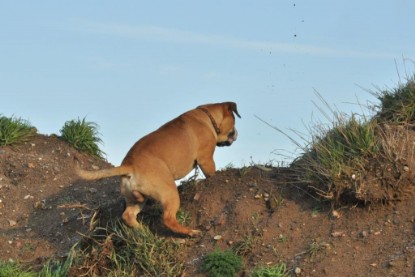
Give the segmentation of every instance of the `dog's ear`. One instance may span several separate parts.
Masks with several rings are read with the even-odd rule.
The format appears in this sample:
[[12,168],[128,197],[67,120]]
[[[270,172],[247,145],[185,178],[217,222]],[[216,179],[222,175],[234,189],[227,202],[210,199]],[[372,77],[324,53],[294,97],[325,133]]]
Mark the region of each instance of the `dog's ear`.
[[239,117],[237,118],[241,118],[241,117],[238,112],[237,108],[237,104],[233,102],[228,102],[226,103],[228,107],[228,109],[229,111],[234,113]]

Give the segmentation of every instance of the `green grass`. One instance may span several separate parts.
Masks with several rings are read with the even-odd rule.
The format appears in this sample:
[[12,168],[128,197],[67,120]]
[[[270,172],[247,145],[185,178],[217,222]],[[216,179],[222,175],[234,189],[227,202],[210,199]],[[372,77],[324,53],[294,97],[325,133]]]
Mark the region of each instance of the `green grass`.
[[62,139],[66,141],[70,144],[76,149],[80,151],[99,158],[104,158],[105,153],[99,148],[98,144],[103,143],[99,136],[98,127],[96,123],[86,121],[85,117],[82,120],[71,120],[66,122],[60,131]]
[[415,76],[408,79],[405,84],[400,84],[396,89],[382,90],[382,91],[373,93],[378,99],[380,103],[376,108],[379,110],[376,117],[380,122],[386,122],[400,124],[408,124],[413,125],[415,120]]
[[352,182],[345,182],[342,180],[352,180],[358,178],[365,170],[370,160],[376,156],[380,147],[376,131],[377,126],[375,121],[369,121],[365,119],[359,119],[354,115],[349,118],[337,115],[336,121],[331,128],[323,129],[312,135],[312,140],[309,147],[305,151],[304,155],[294,162],[294,165],[300,166],[298,172],[302,172],[302,177],[304,182],[314,185],[324,197],[337,199],[343,192],[349,189],[352,190]]
[[69,270],[73,262],[73,249],[71,249],[71,251],[68,257],[63,261],[48,261],[43,267],[41,271],[38,276],[41,277],[62,277],[67,276]]
[[[81,275],[116,276],[180,276],[184,270],[184,266],[179,254],[182,246],[176,242],[156,236],[145,225],[138,229],[132,229],[118,222],[115,226],[102,230],[107,234],[98,236],[92,236],[81,244],[75,255],[71,274]],[[103,236],[105,238],[102,242]]]
[[228,277],[237,276],[237,273],[242,269],[243,265],[242,258],[230,250],[222,251],[216,250],[208,254],[203,258],[203,263],[201,267],[202,271],[206,273],[210,277],[221,277],[226,276]]
[[30,271],[26,271],[21,268],[21,266],[15,263],[11,262],[6,262],[0,261],[0,276],[3,277],[32,277],[39,276],[35,273]]
[[285,264],[283,263],[277,265],[271,266],[259,267],[254,269],[249,275],[249,277],[286,277],[290,276]]
[[19,143],[24,142],[30,139],[36,133],[36,129],[31,126],[29,122],[20,118],[0,116],[0,146],[10,145]]

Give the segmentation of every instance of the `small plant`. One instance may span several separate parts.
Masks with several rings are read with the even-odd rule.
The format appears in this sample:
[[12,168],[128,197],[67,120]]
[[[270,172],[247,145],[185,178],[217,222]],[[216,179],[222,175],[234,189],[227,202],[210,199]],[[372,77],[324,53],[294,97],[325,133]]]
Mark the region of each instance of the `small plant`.
[[256,240],[251,234],[248,234],[243,240],[236,243],[232,248],[233,252],[238,255],[240,256],[244,256],[248,254],[251,251],[254,244]]
[[191,217],[189,213],[190,212],[185,211],[181,209],[180,208],[176,215],[177,220],[180,224],[185,225],[186,225],[191,222]]
[[260,267],[255,269],[251,272],[249,276],[252,277],[287,277],[289,276],[289,272],[288,272],[285,264],[281,262],[281,264],[273,266],[265,267]]
[[244,167],[242,167],[239,169],[239,173],[240,177],[243,177],[251,171],[252,167],[242,166]]
[[209,277],[221,277],[226,276],[228,277],[237,276],[238,271],[242,269],[243,263],[242,258],[229,250],[225,251],[216,250],[208,254],[203,258],[202,271],[206,272]]
[[82,119],[67,121],[64,125],[60,131],[61,135],[61,138],[69,143],[76,149],[80,151],[84,152],[88,154],[102,159],[104,157],[105,153],[99,148],[98,144],[103,142],[99,137],[98,128],[98,124],[91,122],[87,122],[85,118]]
[[381,122],[389,122],[397,124],[413,124],[415,117],[415,76],[411,77],[406,83],[398,86],[398,88],[391,90],[386,90],[379,92],[373,93],[380,101],[380,105],[376,106],[379,111],[375,117]]
[[6,262],[0,261],[0,276],[5,277],[33,277],[37,276],[37,274],[33,272],[28,271],[24,271],[18,264],[11,262]]
[[50,261],[45,264],[42,269],[38,276],[41,277],[57,277],[66,276],[68,275],[68,271],[72,264],[73,260],[73,250],[71,250],[71,254],[67,257],[65,261]]
[[36,133],[36,129],[29,124],[29,122],[15,117],[10,117],[0,116],[0,146],[10,145],[27,141],[29,139]]
[[280,234],[278,238],[278,242],[281,243],[285,243],[288,239],[288,237],[282,234]]
[[322,251],[327,248],[328,245],[326,243],[322,242],[313,241],[309,246],[308,250],[306,252],[312,256],[314,256],[318,253]]

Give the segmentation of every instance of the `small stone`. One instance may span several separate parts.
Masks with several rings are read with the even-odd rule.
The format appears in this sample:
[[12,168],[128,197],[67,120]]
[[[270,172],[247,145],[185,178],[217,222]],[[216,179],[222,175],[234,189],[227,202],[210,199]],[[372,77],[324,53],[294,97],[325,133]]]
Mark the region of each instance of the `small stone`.
[[301,274],[302,270],[300,269],[302,268],[296,267],[294,271],[295,274],[297,275]]
[[32,197],[31,196],[30,193],[28,196],[27,194],[24,198],[24,200],[26,200]]
[[193,200],[198,201],[199,201],[200,197],[201,196],[199,192],[198,192],[194,195]]
[[26,231],[27,232],[31,232],[33,230],[31,228],[27,228]]
[[366,238],[368,236],[368,232],[366,231],[362,231],[359,235],[361,236],[359,237]]
[[183,239],[178,239],[175,241],[179,244],[185,244],[186,242],[186,240],[182,238]]
[[35,168],[35,165],[33,163],[29,162],[27,165],[27,167],[31,169]]
[[45,200],[41,200],[43,201],[38,201],[34,203],[34,208],[37,209],[42,209],[42,210],[46,209]]
[[264,193],[263,197],[264,195],[264,198],[269,198],[270,195],[268,193]]
[[335,231],[331,233],[332,237],[344,237],[345,235],[346,234],[342,231]]
[[257,199],[263,198],[262,197],[262,193],[257,193],[254,198]]
[[338,211],[334,210],[332,212],[332,217],[337,219],[341,217],[341,215]]
[[408,166],[404,166],[403,169],[404,171],[408,172],[409,171],[409,167]]
[[218,240],[217,241],[222,239],[222,236],[220,235],[216,235],[215,237],[214,235],[214,240]]
[[8,221],[10,226],[12,227],[16,225],[18,223],[16,221],[12,220],[9,219]]
[[93,188],[90,188],[89,191],[91,193],[97,193],[97,189]]

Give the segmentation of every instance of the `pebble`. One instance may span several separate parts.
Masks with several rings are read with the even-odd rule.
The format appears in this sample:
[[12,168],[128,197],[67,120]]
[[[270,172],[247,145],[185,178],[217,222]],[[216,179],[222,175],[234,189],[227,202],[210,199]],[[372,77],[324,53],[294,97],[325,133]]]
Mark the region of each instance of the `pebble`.
[[301,274],[302,270],[300,269],[302,268],[296,267],[294,271],[296,275],[297,275]]
[[335,231],[331,233],[332,237],[344,237],[345,235],[346,234],[342,231]]
[[220,235],[216,235],[215,237],[214,235],[214,240],[221,240],[222,238],[222,236]]
[[8,219],[10,220],[8,220],[10,227],[11,225],[11,227],[16,225],[18,223],[16,221]]
[[198,201],[199,200],[201,195],[200,194],[199,192],[198,192],[194,195],[193,200]]
[[365,238],[368,236],[368,232],[367,231],[363,231],[360,233],[360,237]]

